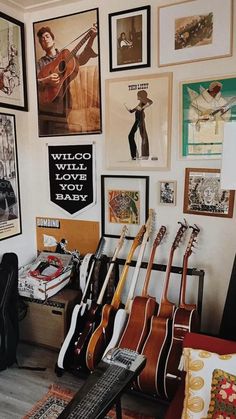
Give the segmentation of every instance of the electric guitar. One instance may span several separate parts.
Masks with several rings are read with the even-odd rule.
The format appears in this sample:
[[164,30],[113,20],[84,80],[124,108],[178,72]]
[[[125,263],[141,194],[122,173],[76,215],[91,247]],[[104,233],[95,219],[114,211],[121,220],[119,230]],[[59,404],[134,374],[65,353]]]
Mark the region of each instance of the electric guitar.
[[[45,79],[54,73],[58,74],[59,78],[59,83],[54,85],[45,84],[43,88],[40,83],[40,87],[38,90],[39,98],[39,103],[42,105],[51,103],[57,99],[63,98],[68,87],[70,82],[77,76],[79,69],[79,61],[76,56],[79,50],[88,39],[93,35],[95,30],[97,30],[97,25],[95,24],[86,34],[74,48],[71,52],[67,49],[61,50],[54,60],[46,65],[42,68],[37,77],[39,81]],[[89,58],[97,56],[92,49],[93,48],[88,48]]]
[[148,295],[148,287],[150,280],[152,268],[157,247],[159,246],[166,232],[166,226],[161,226],[156,237],[153,244],[151,253],[148,264],[143,288],[141,296],[135,296],[132,305],[131,311],[125,328],[121,338],[119,342],[118,347],[123,348],[128,348],[140,352],[142,348],[143,344],[146,339],[149,330],[151,317],[157,313],[158,308],[158,304],[155,298]]
[[68,332],[60,350],[56,366],[55,367],[56,372],[60,373],[59,372],[64,369],[69,369],[73,365],[74,361],[74,346],[77,338],[82,331],[85,324],[85,314],[90,307],[92,302],[91,300],[86,297],[88,293],[92,275],[94,268],[95,262],[101,257],[105,243],[105,239],[106,238],[102,237],[99,242],[98,247],[96,251],[89,271],[88,276],[80,304],[76,304],[74,308],[72,313],[70,326]]
[[107,354],[109,350],[117,346],[126,325],[130,311],[132,306],[134,293],[140,270],[143,257],[145,251],[146,245],[149,239],[153,222],[154,217],[154,213],[153,209],[149,209],[149,216],[147,221],[145,225],[146,230],[143,237],[139,253],[134,272],[129,289],[129,291],[126,303],[125,308],[120,308],[116,313],[114,322],[113,333],[111,339],[104,352],[103,357]]
[[145,224],[140,229],[138,233],[133,242],[128,255],[112,300],[111,304],[104,304],[102,311],[101,322],[93,333],[90,339],[87,347],[86,358],[86,364],[88,369],[93,370],[97,364],[101,359],[105,349],[110,341],[112,334],[114,322],[115,314],[119,307],[121,302],[121,295],[126,279],[131,261],[134,253],[137,247],[141,244],[143,236],[145,232]]
[[188,261],[189,258],[192,253],[192,249],[200,230],[196,225],[190,227],[192,231],[186,250],[183,261],[183,270],[181,283],[180,300],[179,306],[175,311],[173,319],[172,332],[172,338],[166,361],[164,376],[164,385],[166,398],[171,399],[174,395],[177,389],[178,383],[180,379],[180,371],[178,368],[182,353],[182,345],[184,337],[187,332],[199,332],[199,316],[196,308],[196,304],[186,304],[185,300],[187,275]]
[[90,338],[96,326],[100,322],[102,304],[105,292],[114,267],[114,264],[123,245],[124,241],[126,235],[128,230],[126,224],[122,229],[121,234],[112,258],[109,268],[98,297],[97,301],[92,301],[91,305],[88,311],[84,315],[85,319],[85,323],[82,331],[81,331],[74,344],[74,355],[75,363],[77,367],[81,366],[85,366],[85,358],[87,345]]
[[146,366],[138,378],[137,383],[140,390],[145,393],[156,394],[160,397],[164,397],[163,379],[165,358],[169,347],[170,339],[170,333],[171,319],[173,315],[175,306],[174,304],[168,300],[168,290],[172,264],[175,250],[177,249],[188,226],[187,225],[186,221],[183,223],[179,222],[180,226],[176,235],[170,251],[162,295],[157,316],[152,316],[150,330],[143,347],[142,352],[147,358]]

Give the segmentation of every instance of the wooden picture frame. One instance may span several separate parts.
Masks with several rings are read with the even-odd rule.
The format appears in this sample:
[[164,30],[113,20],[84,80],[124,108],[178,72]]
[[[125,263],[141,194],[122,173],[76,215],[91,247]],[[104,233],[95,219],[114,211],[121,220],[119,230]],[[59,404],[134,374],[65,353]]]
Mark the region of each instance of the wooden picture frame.
[[[37,88],[39,137],[91,134],[98,134],[102,132],[101,99],[99,22],[98,7],[90,10],[54,18],[33,23]],[[55,52],[55,59],[49,61],[44,51],[48,47]]]
[[231,218],[233,217],[234,197],[234,191],[221,189],[220,184],[220,169],[202,168],[185,168],[185,175],[184,203],[183,212],[192,214]]
[[173,180],[162,180],[158,181],[158,203],[159,205],[170,206],[175,206],[176,204],[177,185],[177,181]]
[[128,228],[128,232],[126,238],[133,239],[137,234],[142,225],[145,224],[148,217],[149,199],[149,176],[137,176],[101,175],[101,203],[102,225],[102,236],[113,237],[119,237],[122,225],[126,224]]
[[26,78],[25,40],[24,29],[24,23],[12,17],[0,12],[0,32],[1,30],[0,59],[0,107],[3,107],[17,110],[28,111],[27,89]]
[[150,6],[141,7],[109,14],[109,40],[110,62],[110,71],[117,71],[137,68],[150,67]]
[[233,1],[231,0],[225,0],[223,9],[221,0],[192,0],[164,6],[158,8],[158,26],[159,30],[158,39],[159,44],[158,59],[158,67],[180,64],[184,63],[225,57],[232,55]]
[[105,80],[106,100],[106,163],[108,169],[127,170],[161,170],[169,168],[170,158],[170,154],[172,95],[172,73],[163,73],[159,74],[150,74]]
[[180,146],[181,152],[181,157],[185,159],[220,159],[222,154],[222,147],[224,136],[224,130],[225,124],[236,120],[236,77],[230,75],[185,82],[180,82],[180,136],[181,142]]
[[0,137],[0,183],[1,189],[0,212],[0,240],[7,239],[22,234],[21,216],[20,197],[19,180],[18,169],[17,152],[16,133],[15,114],[0,113],[0,129],[2,134]]

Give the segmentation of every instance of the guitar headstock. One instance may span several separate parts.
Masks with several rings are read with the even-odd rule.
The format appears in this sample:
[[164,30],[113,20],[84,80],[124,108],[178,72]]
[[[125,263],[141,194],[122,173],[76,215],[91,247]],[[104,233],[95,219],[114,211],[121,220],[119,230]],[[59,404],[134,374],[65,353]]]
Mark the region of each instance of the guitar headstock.
[[166,227],[162,225],[159,230],[153,244],[154,246],[158,246],[161,242],[166,233]]
[[148,238],[150,236],[153,226],[155,218],[155,211],[153,209],[149,209],[149,216],[146,222],[145,226],[146,228],[145,234]]
[[121,248],[123,245],[126,234],[127,236],[128,230],[128,228],[125,224],[123,227],[118,241],[117,248]]
[[194,246],[194,243],[196,243],[196,239],[200,231],[200,229],[195,223],[194,226],[190,226],[191,230],[192,228],[191,236],[190,236],[188,244],[186,249],[185,256],[189,257],[192,253],[193,252],[192,250]]
[[172,249],[176,249],[179,245],[181,241],[184,234],[188,227],[187,221],[184,218],[184,222],[179,222],[177,223],[181,225],[180,226],[177,233],[172,246]]
[[132,247],[135,249],[142,243],[143,237],[145,233],[146,229],[146,226],[144,225],[142,225],[139,231],[134,239]]
[[99,242],[98,246],[94,255],[95,260],[96,259],[100,259],[103,253],[104,248],[105,244],[105,238],[103,237],[102,236]]

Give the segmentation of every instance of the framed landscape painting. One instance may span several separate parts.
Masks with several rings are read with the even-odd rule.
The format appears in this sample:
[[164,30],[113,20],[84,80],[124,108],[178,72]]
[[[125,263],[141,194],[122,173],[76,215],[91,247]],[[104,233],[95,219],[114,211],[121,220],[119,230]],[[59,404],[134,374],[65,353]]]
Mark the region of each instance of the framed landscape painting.
[[150,6],[141,7],[109,14],[109,38],[110,60],[110,71],[126,70],[136,68],[146,67],[150,66]]
[[102,223],[102,236],[115,237],[119,237],[122,226],[127,225],[128,229],[127,238],[134,238],[143,224],[145,224],[148,217],[149,193],[149,176],[135,176],[101,175],[101,201]]
[[107,167],[110,169],[127,170],[160,170],[168,168],[170,155],[171,107],[172,83],[172,73],[162,73],[160,74],[133,76],[123,78],[106,80],[106,153]]
[[224,138],[224,134],[225,124],[229,124],[236,120],[236,77],[229,76],[210,78],[196,81],[184,82],[180,83],[180,97],[181,101],[180,106],[180,121],[181,157],[189,159],[220,159],[222,154],[222,146]]
[[158,36],[159,48],[159,53],[158,62],[159,66],[165,66],[210,59],[219,58],[232,55],[232,32],[233,4],[232,0],[225,0],[222,4],[222,0],[196,0],[192,1],[187,1],[161,7],[158,10],[159,32]]
[[221,189],[220,180],[220,169],[198,168],[186,168],[185,173],[184,207],[182,212],[193,214],[233,218],[234,197],[235,193],[233,191]]

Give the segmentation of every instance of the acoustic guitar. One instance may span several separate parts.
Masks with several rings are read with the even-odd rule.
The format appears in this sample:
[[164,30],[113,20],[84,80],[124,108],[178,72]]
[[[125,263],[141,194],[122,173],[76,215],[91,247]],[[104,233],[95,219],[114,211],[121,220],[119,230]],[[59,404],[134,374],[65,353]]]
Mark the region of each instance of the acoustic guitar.
[[83,329],[85,325],[85,315],[87,311],[90,307],[92,302],[88,297],[88,293],[94,268],[95,262],[101,257],[104,247],[106,238],[102,237],[99,242],[98,246],[91,264],[86,283],[83,293],[82,298],[80,303],[75,305],[72,313],[70,325],[68,332],[60,350],[58,357],[57,363],[55,367],[56,372],[59,374],[61,370],[65,369],[69,369],[74,363],[74,349],[75,343]]
[[125,308],[120,308],[116,313],[114,322],[113,333],[111,339],[104,352],[103,357],[106,355],[109,350],[117,346],[126,325],[130,311],[132,306],[134,293],[139,274],[143,257],[145,251],[146,245],[149,239],[151,231],[154,218],[154,213],[153,209],[149,209],[149,216],[145,226],[146,231],[145,232],[142,241],[134,272],[129,289],[129,291],[126,303]]
[[172,399],[176,391],[180,377],[181,371],[178,369],[182,353],[182,345],[184,337],[187,332],[199,332],[199,316],[197,311],[196,304],[188,304],[185,302],[188,260],[192,252],[193,247],[200,230],[195,224],[192,228],[192,232],[183,259],[183,269],[181,282],[180,299],[179,307],[175,311],[173,319],[172,332],[172,337],[170,346],[166,360],[164,375],[164,380],[165,398]]
[[123,245],[124,241],[126,235],[128,230],[126,224],[122,229],[121,234],[112,258],[110,264],[107,274],[105,278],[100,292],[97,301],[92,301],[91,305],[84,315],[85,323],[82,330],[76,340],[74,344],[74,356],[75,362],[77,366],[85,366],[85,361],[87,345],[90,338],[95,328],[98,324],[100,320],[101,316],[102,303],[112,272],[114,268],[114,264]]
[[115,314],[119,307],[121,302],[121,294],[125,283],[129,268],[133,255],[137,247],[141,244],[143,236],[145,232],[145,224],[140,229],[132,244],[123,269],[117,286],[114,295],[112,299],[111,304],[104,304],[102,311],[101,321],[100,323],[93,333],[90,339],[87,347],[86,356],[86,365],[89,370],[93,370],[97,364],[101,359],[105,349],[109,343],[112,336]]
[[[58,74],[59,78],[59,83],[55,85],[51,85],[47,84],[42,88],[38,89],[39,99],[39,103],[42,105],[51,103],[57,99],[62,99],[71,81],[77,76],[79,69],[79,61],[76,56],[79,50],[84,44],[92,35],[97,28],[96,23],[86,34],[74,48],[71,52],[67,49],[61,50],[54,60],[46,65],[42,68],[37,76],[38,80],[42,80],[54,73]],[[98,56],[93,52],[92,48],[88,48],[88,54],[91,54],[89,58]]]
[[135,296],[132,305],[131,311],[125,328],[121,338],[119,342],[118,347],[123,348],[128,348],[140,352],[142,348],[143,344],[146,339],[150,326],[150,321],[151,317],[157,313],[158,308],[158,304],[155,298],[148,295],[148,288],[151,276],[151,272],[157,247],[159,246],[166,232],[166,226],[161,226],[155,239],[153,244],[151,253],[148,264],[143,288],[141,296]]
[[180,226],[177,233],[171,248],[169,256],[163,290],[158,312],[157,316],[152,316],[151,321],[150,330],[142,350],[142,354],[146,356],[147,360],[146,365],[144,369],[139,376],[137,382],[138,386],[142,392],[150,394],[157,395],[162,398],[164,397],[164,386],[163,381],[165,361],[170,341],[170,335],[171,319],[173,315],[175,306],[174,304],[168,300],[168,290],[172,264],[175,250],[177,249],[188,226],[187,226],[186,220],[184,223],[179,222]]

